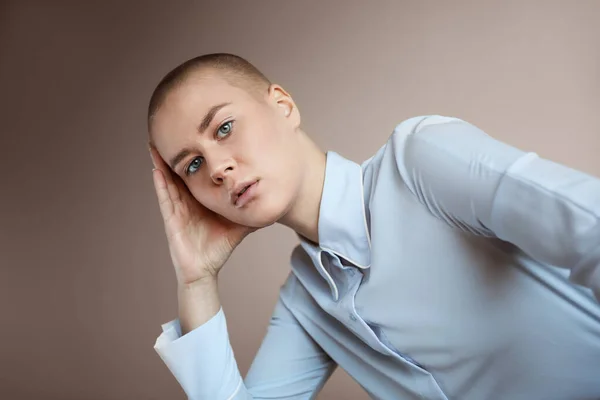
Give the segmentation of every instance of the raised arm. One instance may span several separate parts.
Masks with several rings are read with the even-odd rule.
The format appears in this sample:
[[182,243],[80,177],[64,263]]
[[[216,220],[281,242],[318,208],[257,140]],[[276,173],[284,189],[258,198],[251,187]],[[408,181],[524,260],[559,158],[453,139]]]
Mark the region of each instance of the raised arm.
[[435,115],[408,119],[396,127],[390,141],[399,172],[410,189],[433,214],[458,228],[482,235],[494,236],[514,244],[534,258],[546,263],[571,269],[570,280],[592,289],[597,299],[600,300],[600,179],[542,158],[535,153],[525,152],[494,139],[475,126],[460,119]]
[[[179,318],[163,325],[163,332],[156,341],[154,348],[178,381],[191,400],[261,399],[310,399],[319,390],[335,366],[327,355],[309,337],[282,303],[277,303],[267,334],[249,374],[248,385],[243,383],[229,340],[225,318],[219,299],[217,282],[218,274],[235,248],[254,229],[230,222],[202,206],[191,194],[180,178],[171,171],[155,148],[151,147],[150,151],[155,168],[153,178],[178,285]],[[291,274],[288,283],[294,279]]]

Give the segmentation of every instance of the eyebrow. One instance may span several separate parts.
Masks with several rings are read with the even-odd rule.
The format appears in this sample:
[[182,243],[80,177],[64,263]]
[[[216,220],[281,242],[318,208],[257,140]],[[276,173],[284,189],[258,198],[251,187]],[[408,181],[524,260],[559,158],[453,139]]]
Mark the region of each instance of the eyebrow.
[[[197,128],[197,133],[203,134],[210,125],[215,116],[222,108],[231,104],[231,102],[225,102],[212,106],[206,114]],[[190,148],[184,148],[173,157],[170,162],[170,165],[173,171],[178,163],[190,154],[193,150]]]

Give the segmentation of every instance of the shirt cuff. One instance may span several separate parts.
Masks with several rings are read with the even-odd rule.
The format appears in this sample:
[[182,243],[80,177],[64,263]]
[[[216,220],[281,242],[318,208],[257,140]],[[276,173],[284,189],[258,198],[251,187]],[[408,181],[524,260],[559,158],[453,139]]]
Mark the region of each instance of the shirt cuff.
[[239,387],[242,380],[230,345],[224,313],[221,306],[216,315],[200,326],[182,336],[179,319],[175,319],[161,325],[163,330],[155,343],[154,348],[189,397],[193,399],[200,398],[225,399],[232,395]]

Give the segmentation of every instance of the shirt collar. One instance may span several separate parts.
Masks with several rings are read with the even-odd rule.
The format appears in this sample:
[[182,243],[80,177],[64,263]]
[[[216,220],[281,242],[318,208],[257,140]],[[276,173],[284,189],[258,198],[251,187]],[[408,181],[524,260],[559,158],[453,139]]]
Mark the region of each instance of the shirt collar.
[[[318,225],[319,245],[320,250],[330,252],[340,257],[360,268],[367,268],[371,265],[370,254],[371,244],[367,224],[363,190],[363,178],[362,169],[360,165],[339,155],[334,151],[327,151],[326,166],[324,183],[320,206]],[[300,236],[303,246],[316,247],[313,243]]]

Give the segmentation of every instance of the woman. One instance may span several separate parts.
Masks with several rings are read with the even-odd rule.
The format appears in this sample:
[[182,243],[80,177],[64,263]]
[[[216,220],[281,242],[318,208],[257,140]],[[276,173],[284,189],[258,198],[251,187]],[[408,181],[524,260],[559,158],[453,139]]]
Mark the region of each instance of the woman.
[[[245,60],[232,54],[208,54],[188,61],[166,75],[151,97],[148,119],[154,181],[178,283],[179,318],[165,324],[155,348],[191,399],[314,398],[338,364],[375,399],[569,399],[600,398],[600,309],[595,298],[600,298],[600,180],[496,141],[476,127],[460,119],[435,115],[410,118],[397,125],[387,143],[360,165],[331,152],[322,152],[300,127],[300,114],[291,96]],[[246,378],[242,381],[228,338],[226,324],[217,289],[218,274],[237,245],[251,232],[278,222],[295,230],[301,242],[291,256],[292,271],[281,290],[267,333]]]

